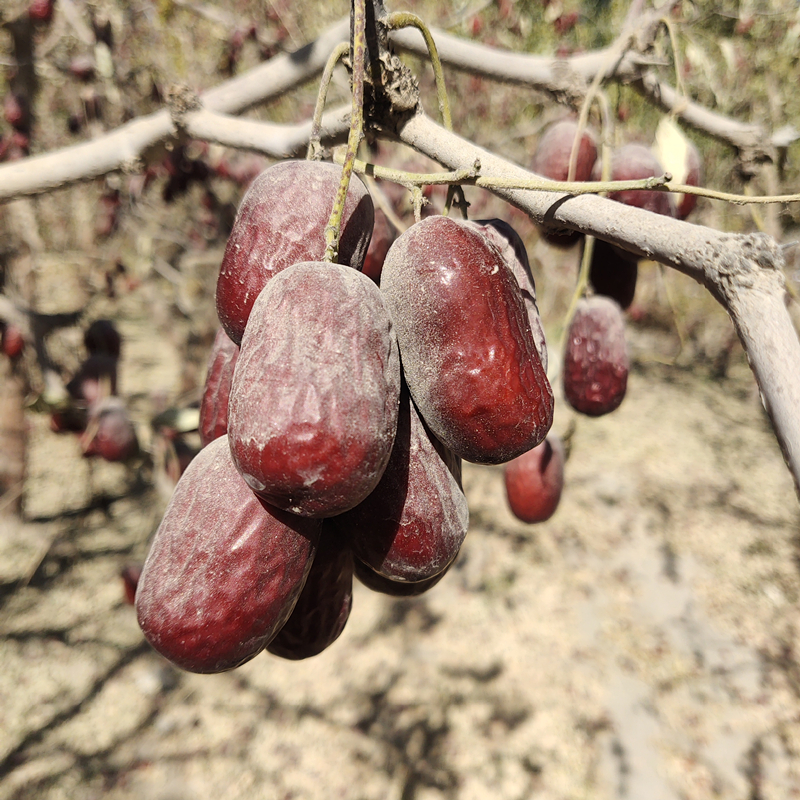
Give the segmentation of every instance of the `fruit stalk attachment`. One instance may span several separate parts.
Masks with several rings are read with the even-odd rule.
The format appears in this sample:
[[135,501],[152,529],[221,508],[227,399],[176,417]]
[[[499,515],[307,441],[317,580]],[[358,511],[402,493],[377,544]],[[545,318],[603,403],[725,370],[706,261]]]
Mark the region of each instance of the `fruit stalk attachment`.
[[326,249],[323,260],[332,263],[336,261],[338,250],[342,216],[355,158],[361,140],[363,128],[363,107],[366,40],[366,0],[353,0],[352,10],[353,20],[352,49],[352,105],[350,129],[339,188],[325,232]]

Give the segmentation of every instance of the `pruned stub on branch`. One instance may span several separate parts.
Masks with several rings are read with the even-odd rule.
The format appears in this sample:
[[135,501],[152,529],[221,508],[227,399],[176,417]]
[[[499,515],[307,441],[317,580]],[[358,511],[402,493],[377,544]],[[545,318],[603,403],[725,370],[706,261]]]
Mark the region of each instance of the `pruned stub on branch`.
[[387,28],[384,22],[386,11],[382,0],[369,0],[366,5],[366,37],[367,51],[364,96],[364,120],[366,129],[380,130],[383,134],[396,134],[408,118],[416,113],[419,106],[419,86],[416,78],[411,71],[390,48]]

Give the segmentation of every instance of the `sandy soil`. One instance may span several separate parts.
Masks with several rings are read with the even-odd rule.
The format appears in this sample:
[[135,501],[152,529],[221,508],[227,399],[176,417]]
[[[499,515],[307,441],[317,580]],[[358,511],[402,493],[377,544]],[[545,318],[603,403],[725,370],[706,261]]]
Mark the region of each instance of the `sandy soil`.
[[[148,648],[123,597],[119,569],[143,558],[168,494],[126,467],[82,461],[75,438],[54,435],[43,416],[32,415],[25,522],[3,519],[0,546],[0,800],[119,798],[158,800],[333,798],[392,800],[567,798],[742,798],[774,800],[800,796],[800,676],[795,649],[795,618],[800,600],[797,560],[798,504],[744,359],[737,358],[724,379],[711,380],[705,370],[664,366],[647,359],[653,332],[630,330],[635,363],[625,403],[606,419],[577,419],[562,504],[552,521],[533,527],[517,522],[507,510],[501,469],[465,465],[464,483],[471,509],[470,531],[456,566],[436,588],[416,599],[391,600],[357,585],[352,616],[341,639],[319,657],[293,664],[265,654],[236,671],[214,677],[179,673]],[[146,286],[116,304],[125,342],[121,376],[142,433],[153,406],[185,389],[187,371],[202,374],[202,357],[188,367],[184,357],[189,336],[157,308]],[[560,403],[555,428],[563,433],[571,417]]]

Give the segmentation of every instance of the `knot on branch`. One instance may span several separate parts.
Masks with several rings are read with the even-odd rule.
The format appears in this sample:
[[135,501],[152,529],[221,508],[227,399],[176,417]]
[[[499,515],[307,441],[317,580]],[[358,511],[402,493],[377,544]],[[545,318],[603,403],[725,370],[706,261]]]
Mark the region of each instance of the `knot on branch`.
[[184,84],[172,84],[166,88],[165,99],[171,118],[176,127],[181,128],[185,127],[185,118],[187,114],[193,111],[199,110],[202,106],[200,99],[196,92],[188,86]]
[[774,238],[766,234],[754,233],[737,235],[721,236],[718,245],[714,246],[705,267],[705,283],[715,296],[725,298],[727,307],[740,299],[743,291],[757,289],[759,285],[765,286],[765,282],[773,284],[777,282],[781,287],[785,287],[785,277],[783,273],[784,257],[780,247]]
[[560,104],[575,108],[580,108],[588,89],[586,82],[575,72],[566,60],[556,60],[552,67],[553,85],[547,90],[553,99]]
[[390,46],[387,27],[380,18],[374,20],[371,25],[368,17],[367,32],[367,44],[369,69],[365,82],[364,108],[365,126],[397,132],[408,118],[416,113],[419,107],[419,86],[416,78],[411,71],[394,52]]
[[746,182],[756,177],[760,172],[762,166],[766,164],[776,163],[777,154],[774,147],[765,144],[759,141],[754,141],[753,143],[741,145],[738,149],[738,154],[737,171],[741,180]]

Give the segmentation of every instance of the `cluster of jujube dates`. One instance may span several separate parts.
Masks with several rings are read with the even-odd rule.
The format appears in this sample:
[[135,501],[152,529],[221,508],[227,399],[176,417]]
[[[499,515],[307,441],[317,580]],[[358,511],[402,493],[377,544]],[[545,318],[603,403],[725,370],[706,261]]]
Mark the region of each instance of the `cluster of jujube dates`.
[[417,594],[438,582],[453,562],[468,530],[468,508],[461,486],[461,459],[487,464],[504,463],[540,445],[552,424],[553,394],[545,373],[546,352],[533,281],[522,241],[501,221],[468,222],[435,215],[413,225],[387,251],[378,283],[361,272],[374,224],[373,202],[360,179],[352,178],[342,218],[337,264],[324,262],[325,229],[342,170],[324,162],[288,161],[269,167],[255,180],[242,201],[221,265],[216,296],[221,328],[214,343],[201,407],[200,432],[204,447],[180,479],[153,542],[135,594],[139,623],[152,646],[179,666],[196,672],[217,672],[238,666],[263,650],[294,660],[319,653],[339,636],[351,611],[353,575],[374,590],[400,596]]

